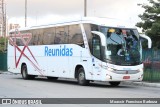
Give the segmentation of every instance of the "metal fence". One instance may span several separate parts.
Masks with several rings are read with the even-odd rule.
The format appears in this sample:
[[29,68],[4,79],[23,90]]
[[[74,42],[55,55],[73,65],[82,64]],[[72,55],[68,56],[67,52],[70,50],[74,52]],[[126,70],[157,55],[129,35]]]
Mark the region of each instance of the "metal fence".
[[3,71],[7,71],[7,53],[0,53],[0,70]]
[[143,81],[156,82],[160,82],[160,50],[155,50],[152,49],[148,50],[143,50],[143,56],[144,70],[144,76]]

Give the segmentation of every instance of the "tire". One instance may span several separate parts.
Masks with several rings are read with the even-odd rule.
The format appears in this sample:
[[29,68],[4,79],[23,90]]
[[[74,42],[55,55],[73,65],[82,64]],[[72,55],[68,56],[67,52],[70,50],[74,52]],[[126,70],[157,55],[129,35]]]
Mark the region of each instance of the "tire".
[[36,77],[33,75],[28,75],[27,66],[25,65],[23,65],[21,70],[22,78],[26,80],[29,79],[34,79]]
[[57,77],[47,77],[48,80],[57,80],[59,78]]
[[109,82],[111,86],[113,86],[114,87],[119,85],[121,83],[118,81],[114,81],[116,82]]
[[78,79],[78,84],[84,86],[89,85],[89,80],[86,80],[85,73],[83,68],[81,68],[78,70],[78,74],[77,81]]

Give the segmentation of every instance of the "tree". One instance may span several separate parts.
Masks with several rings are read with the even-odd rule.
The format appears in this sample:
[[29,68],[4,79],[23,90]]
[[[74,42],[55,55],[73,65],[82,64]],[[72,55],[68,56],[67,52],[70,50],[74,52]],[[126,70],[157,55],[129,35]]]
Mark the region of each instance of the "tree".
[[141,17],[142,22],[139,22],[135,25],[138,27],[142,28],[142,31],[146,33],[145,34],[151,37],[154,49],[155,48],[156,48],[160,49],[160,0],[148,0],[149,2],[149,4],[137,4],[140,6],[145,9],[144,13],[139,15],[140,19]]
[[5,48],[6,50],[5,43],[5,39],[8,39],[4,37],[0,37],[0,53],[4,53],[6,51]]

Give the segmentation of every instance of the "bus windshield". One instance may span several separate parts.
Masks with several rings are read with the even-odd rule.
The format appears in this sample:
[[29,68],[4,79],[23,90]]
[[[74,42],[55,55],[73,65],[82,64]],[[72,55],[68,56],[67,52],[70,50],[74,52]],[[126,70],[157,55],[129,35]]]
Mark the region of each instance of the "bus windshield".
[[142,52],[141,45],[138,32],[136,29],[132,29],[116,28],[111,28],[102,26],[101,28],[100,26],[100,30],[106,37],[106,47],[105,58],[104,60],[110,63],[117,65],[129,66],[130,65],[140,65],[138,64],[142,63]]

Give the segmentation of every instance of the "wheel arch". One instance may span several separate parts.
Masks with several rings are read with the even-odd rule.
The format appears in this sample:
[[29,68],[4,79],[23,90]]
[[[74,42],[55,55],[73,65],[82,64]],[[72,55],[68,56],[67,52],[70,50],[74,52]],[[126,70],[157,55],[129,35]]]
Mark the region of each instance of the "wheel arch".
[[78,76],[78,70],[81,68],[85,68],[81,65],[79,64],[75,67],[75,71],[74,76],[76,79]]

